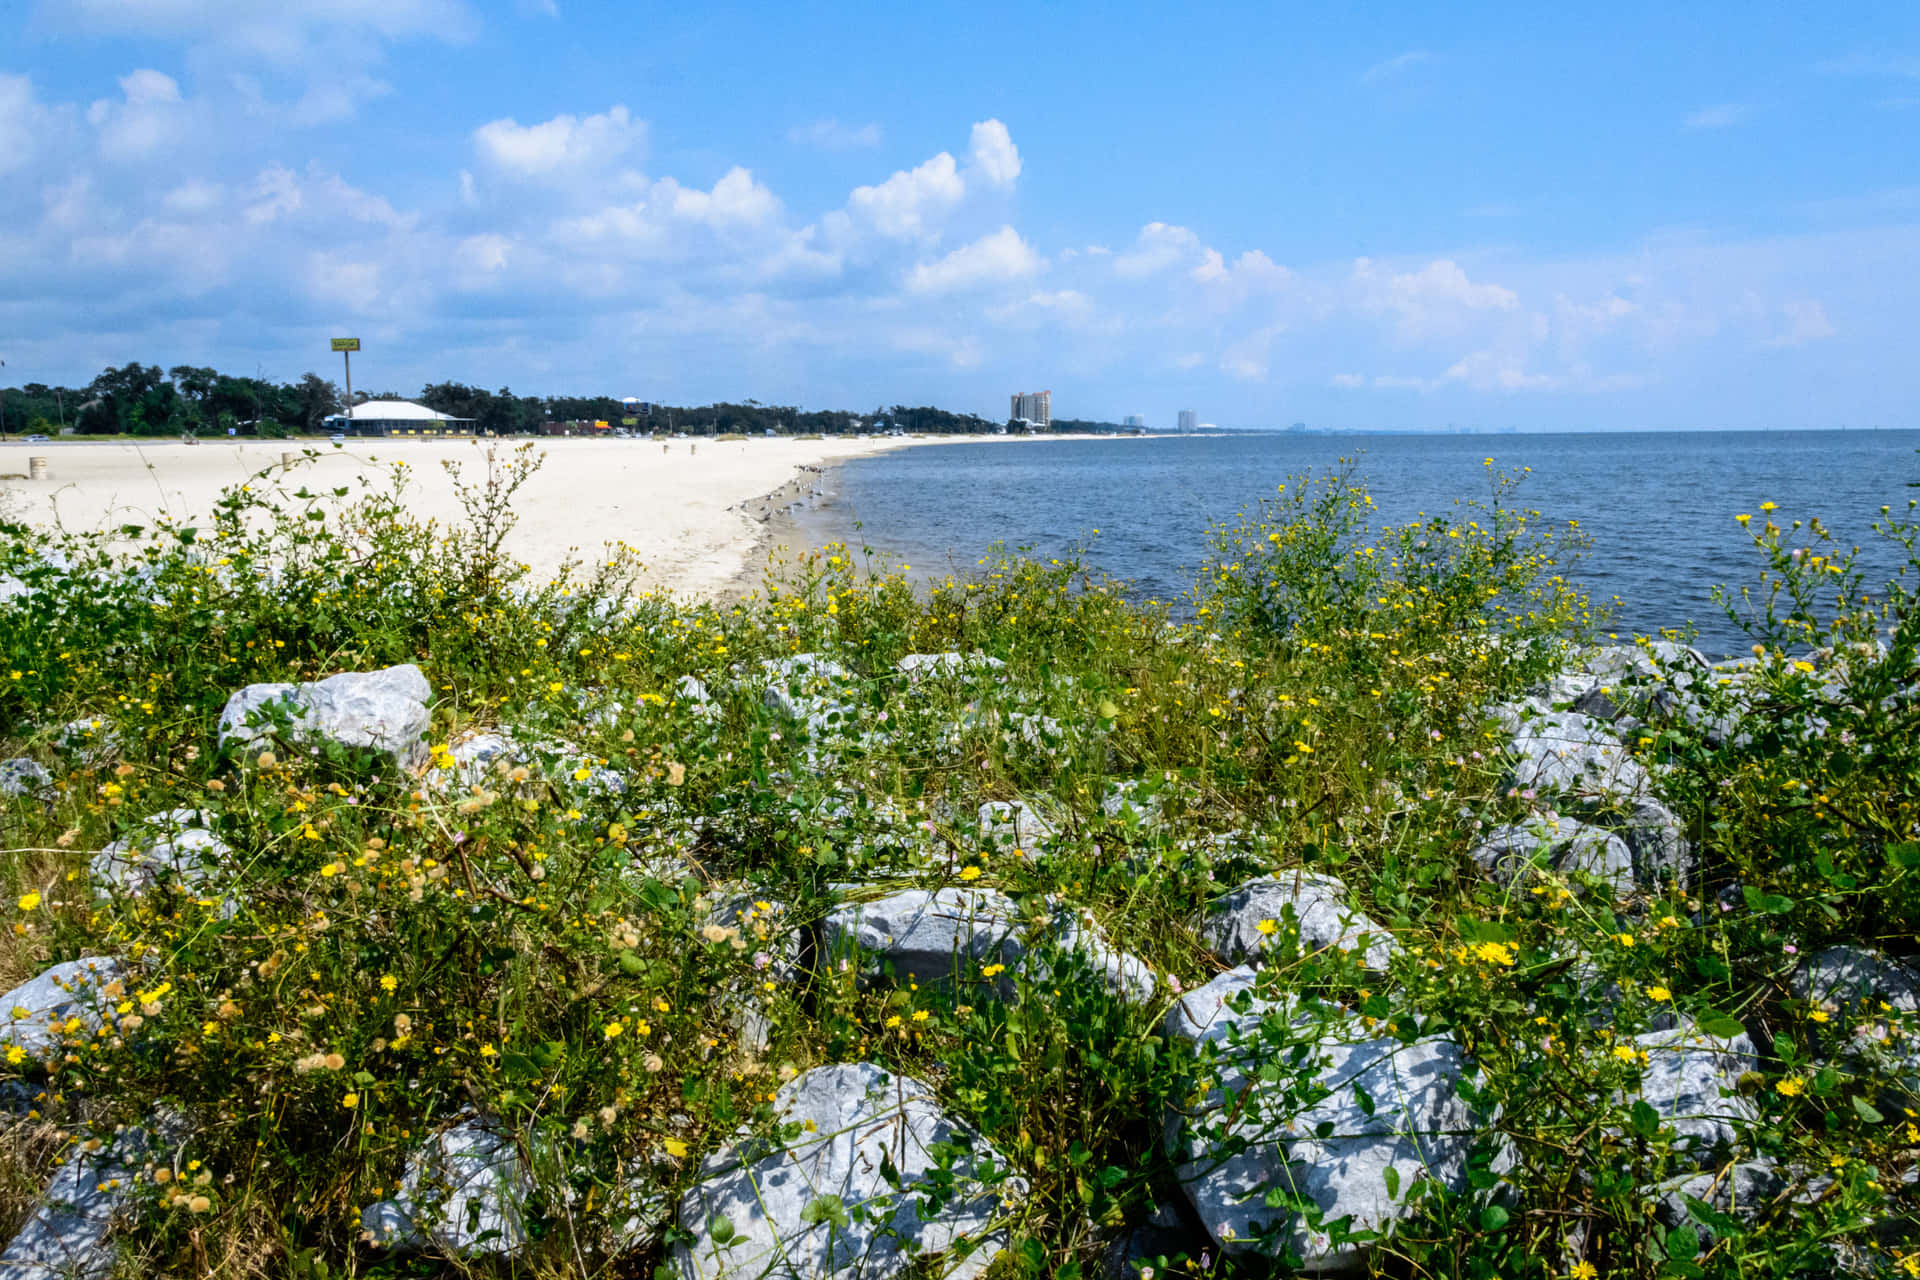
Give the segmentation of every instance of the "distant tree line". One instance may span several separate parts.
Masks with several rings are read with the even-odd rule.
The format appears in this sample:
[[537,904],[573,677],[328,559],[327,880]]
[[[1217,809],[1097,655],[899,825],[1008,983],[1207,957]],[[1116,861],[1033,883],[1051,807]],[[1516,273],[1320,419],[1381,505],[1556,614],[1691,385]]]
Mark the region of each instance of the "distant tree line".
[[[170,369],[133,363],[104,371],[83,388],[32,383],[0,390],[0,428],[11,434],[54,434],[71,428],[79,433],[146,436],[217,435],[281,436],[324,431],[326,417],[341,412],[345,402],[337,384],[311,371],[295,382],[223,374],[213,369],[182,365]],[[634,429],[703,435],[780,433],[833,435],[896,429],[910,433],[986,434],[1011,424],[928,406],[880,406],[865,414],[841,410],[810,410],[749,400],[692,406],[650,404],[645,415],[635,415],[619,398],[604,396],[521,396],[502,386],[497,392],[453,381],[427,385],[416,394],[355,392],[355,400],[410,399],[449,416],[472,420],[478,434],[511,435],[537,432],[548,422],[606,421],[619,428],[632,416]],[[1054,431],[1119,431],[1117,424],[1055,419]]]

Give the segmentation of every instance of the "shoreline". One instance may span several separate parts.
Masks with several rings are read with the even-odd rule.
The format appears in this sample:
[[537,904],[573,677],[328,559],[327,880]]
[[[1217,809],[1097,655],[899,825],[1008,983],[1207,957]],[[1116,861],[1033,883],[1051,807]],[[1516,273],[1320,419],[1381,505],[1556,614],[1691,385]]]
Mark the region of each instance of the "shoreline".
[[489,452],[503,460],[531,444],[543,462],[512,500],[518,520],[504,547],[538,574],[553,575],[570,558],[589,564],[605,558],[608,547],[624,545],[640,557],[644,587],[687,596],[735,600],[758,586],[773,553],[803,541],[800,523],[779,507],[813,499],[838,464],[903,448],[968,443],[1007,444],[1106,437],[1064,436],[962,436],[621,440],[550,438],[355,439],[340,447],[314,440],[224,442],[187,446],[174,439],[133,442],[63,441],[46,447],[50,474],[44,482],[11,476],[0,487],[0,516],[50,530],[107,531],[122,525],[208,520],[222,491],[235,485],[282,483],[288,491],[348,489],[349,499],[401,483],[406,507],[417,517],[450,525],[466,518],[446,462],[463,466],[467,484],[483,481]]

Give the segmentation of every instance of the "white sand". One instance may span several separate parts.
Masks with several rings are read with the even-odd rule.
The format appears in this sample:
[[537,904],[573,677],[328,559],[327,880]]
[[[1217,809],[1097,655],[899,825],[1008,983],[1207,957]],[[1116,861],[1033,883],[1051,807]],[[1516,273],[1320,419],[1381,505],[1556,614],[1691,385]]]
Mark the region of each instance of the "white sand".
[[[799,480],[808,489],[813,476],[800,470],[913,444],[979,440],[975,437],[799,440],[781,437],[732,442],[546,439],[534,442],[545,463],[514,499],[519,522],[506,545],[510,554],[548,575],[572,552],[589,561],[599,559],[607,543],[625,542],[646,565],[648,583],[686,594],[707,595],[722,591],[764,556],[760,498]],[[450,523],[463,517],[442,460],[460,460],[469,483],[483,477],[489,444],[505,455],[520,441],[355,439],[340,448],[314,441],[182,445],[177,442],[12,444],[0,446],[0,473],[25,474],[29,456],[47,457],[50,477],[45,481],[7,480],[0,510],[6,517],[82,531],[151,521],[163,514],[188,522],[206,519],[221,491],[279,463],[283,452],[319,454],[279,477],[291,488],[355,486],[363,475],[384,486],[398,460],[408,463],[407,503],[416,515]]]

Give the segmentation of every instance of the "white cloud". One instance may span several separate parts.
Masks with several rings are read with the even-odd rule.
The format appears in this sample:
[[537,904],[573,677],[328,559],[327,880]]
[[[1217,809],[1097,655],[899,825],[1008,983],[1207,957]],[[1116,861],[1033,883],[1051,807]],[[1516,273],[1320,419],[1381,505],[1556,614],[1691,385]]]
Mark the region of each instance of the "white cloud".
[[89,106],[86,119],[95,128],[101,152],[120,161],[140,161],[179,149],[204,132],[197,105],[184,102],[177,81],[158,70],[139,69],[119,79],[123,100],[99,99]]
[[934,224],[960,203],[966,189],[952,154],[941,152],[911,171],[898,171],[878,185],[857,187],[849,197],[848,212],[881,234],[898,239],[921,238],[934,230]]
[[1774,349],[1796,347],[1835,336],[1837,331],[1829,320],[1821,303],[1814,300],[1795,300],[1782,304],[1779,310],[1786,322],[1786,330],[1762,343],[1765,347]]
[[1424,50],[1412,50],[1394,56],[1376,63],[1363,72],[1361,78],[1363,83],[1375,83],[1395,77],[1414,67],[1432,60],[1431,52]]
[[1336,388],[1347,389],[1354,389],[1364,387],[1367,381],[1363,375],[1352,373],[1336,373],[1330,377],[1330,384]]
[[511,118],[498,119],[474,129],[472,139],[478,154],[494,169],[510,177],[524,180],[549,178],[559,174],[605,173],[644,147],[647,131],[646,122],[634,119],[624,105],[616,105],[605,112],[581,118],[567,112],[537,124],[523,126]]
[[810,146],[826,150],[842,150],[878,147],[884,139],[880,124],[870,123],[858,126],[847,125],[834,118],[826,118],[790,128],[787,133],[788,141],[798,145]]
[[1143,227],[1133,249],[1114,257],[1112,267],[1115,274],[1123,278],[1140,278],[1158,274],[1187,262],[1199,262],[1203,257],[1203,247],[1197,234],[1188,228],[1156,221]]
[[681,187],[671,179],[663,179],[660,188],[670,191],[670,205],[674,215],[685,220],[717,226],[755,226],[765,224],[777,218],[780,212],[780,203],[768,188],[755,181],[747,169],[736,167],[727,172],[715,185],[711,192]]
[[1000,230],[956,250],[935,261],[916,265],[907,277],[907,288],[914,293],[944,293],[1004,283],[1029,277],[1044,269],[1044,260],[1019,235],[1012,226],[1004,226]]
[[477,25],[470,8],[459,0],[253,0],[42,0],[39,13],[47,24],[121,37],[135,35],[209,43],[284,62],[301,60],[314,40],[344,32],[364,31],[386,40],[414,37],[466,39]]
[[1395,315],[1398,333],[1404,341],[1418,342],[1462,332],[1474,312],[1513,311],[1519,307],[1518,294],[1500,285],[1474,283],[1457,263],[1449,259],[1435,260],[1417,271],[1389,274],[1382,272],[1370,258],[1356,259],[1350,280],[1360,309]]
[[26,168],[41,148],[49,142],[55,113],[38,101],[30,78],[23,75],[0,74],[0,176]]
[[1749,117],[1753,109],[1749,104],[1735,103],[1723,103],[1699,109],[1687,115],[1684,122],[1688,130],[1706,130],[1727,128],[1739,124]]
[[989,186],[1002,189],[1012,188],[1022,169],[1021,159],[1005,125],[997,119],[990,119],[972,126],[970,142],[971,171],[978,173]]

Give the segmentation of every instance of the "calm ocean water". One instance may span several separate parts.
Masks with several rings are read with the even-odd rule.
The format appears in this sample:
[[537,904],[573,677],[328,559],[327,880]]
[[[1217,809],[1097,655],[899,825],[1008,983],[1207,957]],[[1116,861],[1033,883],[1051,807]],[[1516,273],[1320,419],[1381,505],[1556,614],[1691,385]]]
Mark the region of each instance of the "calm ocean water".
[[1869,529],[1882,503],[1903,509],[1920,474],[1920,431],[1644,433],[1471,436],[1356,436],[1256,435],[966,444],[908,449],[848,463],[838,472],[830,502],[803,518],[802,537],[870,545],[921,574],[966,573],[995,541],[1049,558],[1085,542],[1091,564],[1130,583],[1140,598],[1172,599],[1188,588],[1207,551],[1206,528],[1269,495],[1289,476],[1354,457],[1387,522],[1445,509],[1457,498],[1487,495],[1486,456],[1502,468],[1532,467],[1517,500],[1556,520],[1577,520],[1594,541],[1590,554],[1571,575],[1598,600],[1620,599],[1611,627],[1622,635],[1694,624],[1710,653],[1740,652],[1750,643],[1711,600],[1713,585],[1754,582],[1760,561],[1732,516],[1778,502],[1777,521],[1817,515],[1884,580],[1899,564]]

